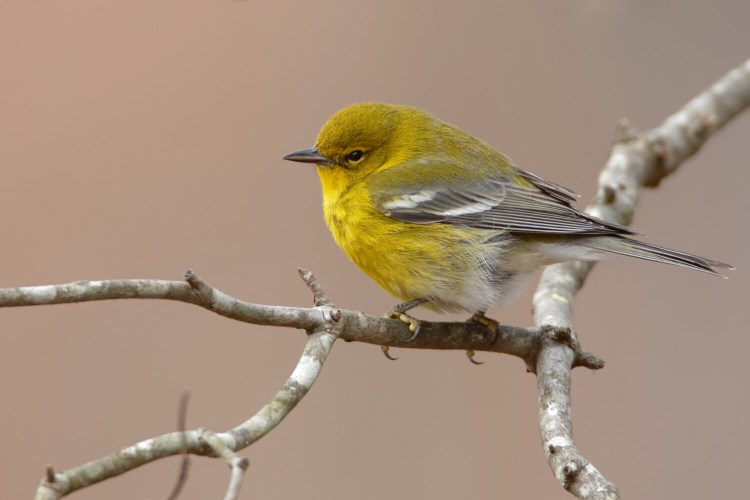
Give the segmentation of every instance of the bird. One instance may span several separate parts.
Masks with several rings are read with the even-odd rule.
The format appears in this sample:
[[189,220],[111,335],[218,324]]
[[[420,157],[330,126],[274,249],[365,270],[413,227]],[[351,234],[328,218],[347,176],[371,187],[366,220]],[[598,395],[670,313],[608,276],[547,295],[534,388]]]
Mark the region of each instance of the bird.
[[506,305],[516,298],[540,267],[570,260],[597,261],[614,254],[690,268],[722,277],[716,269],[734,269],[728,264],[630,238],[638,233],[629,227],[600,219],[573,208],[579,196],[573,191],[518,167],[510,158],[483,141],[421,109],[407,105],[367,102],[349,105],[333,114],[323,125],[313,147],[289,153],[283,159],[316,165],[322,188],[324,218],[335,240],[352,262],[390,294],[402,301],[387,314],[408,324],[415,338],[419,330],[419,321],[406,313],[419,305],[438,312],[464,311],[472,315],[469,320],[497,329],[499,325],[484,314],[489,308]]

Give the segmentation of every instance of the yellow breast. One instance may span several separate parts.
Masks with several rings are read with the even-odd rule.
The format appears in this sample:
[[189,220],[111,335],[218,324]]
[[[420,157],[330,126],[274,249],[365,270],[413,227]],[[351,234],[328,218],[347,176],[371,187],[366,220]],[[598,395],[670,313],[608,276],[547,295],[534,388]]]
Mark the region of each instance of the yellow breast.
[[[431,300],[435,309],[456,309],[464,306],[448,304],[465,293],[475,302],[479,287],[486,300],[491,300],[493,293],[487,291],[490,272],[488,265],[492,262],[491,249],[484,241],[487,236],[478,230],[438,224],[413,224],[394,219],[378,212],[373,205],[365,182],[346,186],[335,171],[320,168],[323,190],[325,220],[337,243],[355,264],[388,292],[404,301],[420,298]],[[488,250],[482,258],[485,262],[477,262],[477,252],[465,252],[467,244],[476,248],[487,246]]]

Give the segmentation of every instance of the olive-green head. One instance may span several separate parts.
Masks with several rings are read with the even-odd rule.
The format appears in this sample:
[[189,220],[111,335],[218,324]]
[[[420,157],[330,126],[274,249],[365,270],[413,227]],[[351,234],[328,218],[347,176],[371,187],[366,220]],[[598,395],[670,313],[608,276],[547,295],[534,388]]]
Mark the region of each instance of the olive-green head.
[[317,164],[321,169],[346,169],[350,175],[358,178],[372,174],[388,164],[393,164],[406,158],[418,156],[429,150],[435,136],[427,132],[438,121],[426,112],[409,106],[373,102],[353,104],[342,109],[329,118],[320,131],[314,148],[298,151],[285,156],[285,159]]

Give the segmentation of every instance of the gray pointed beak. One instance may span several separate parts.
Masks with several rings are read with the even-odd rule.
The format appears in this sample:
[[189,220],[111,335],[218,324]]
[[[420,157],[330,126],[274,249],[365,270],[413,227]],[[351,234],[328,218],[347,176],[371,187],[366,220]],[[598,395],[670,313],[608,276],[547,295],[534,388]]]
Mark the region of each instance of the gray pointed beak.
[[320,154],[316,148],[309,148],[290,153],[284,156],[283,159],[291,161],[306,163],[311,163],[321,165],[326,165],[331,163],[331,160]]

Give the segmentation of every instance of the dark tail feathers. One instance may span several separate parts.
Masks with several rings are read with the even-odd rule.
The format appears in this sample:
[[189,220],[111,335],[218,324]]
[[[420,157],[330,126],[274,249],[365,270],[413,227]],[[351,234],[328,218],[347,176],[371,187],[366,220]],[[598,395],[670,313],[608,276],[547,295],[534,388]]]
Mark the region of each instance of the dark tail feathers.
[[592,236],[582,238],[578,243],[593,249],[623,255],[690,268],[727,278],[718,272],[714,268],[734,270],[733,266],[725,263],[678,251],[639,241],[617,236]]

